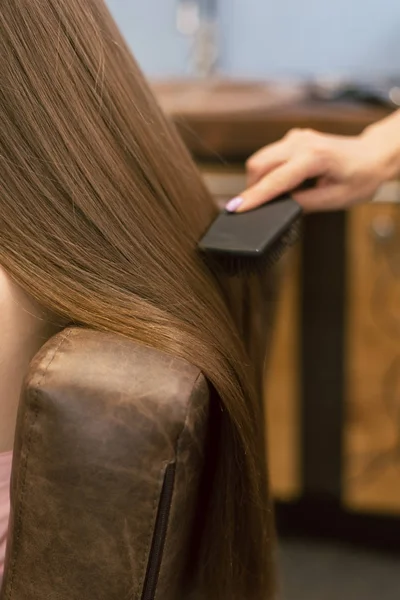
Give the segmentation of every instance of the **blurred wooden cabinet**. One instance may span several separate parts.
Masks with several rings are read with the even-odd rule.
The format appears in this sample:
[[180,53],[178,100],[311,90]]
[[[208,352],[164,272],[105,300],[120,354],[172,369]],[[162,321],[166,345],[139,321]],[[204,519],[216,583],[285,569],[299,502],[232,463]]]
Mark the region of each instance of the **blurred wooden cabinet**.
[[[344,258],[345,262],[343,360],[343,382],[341,414],[341,438],[336,445],[341,480],[338,486],[338,501],[351,510],[375,513],[400,514],[400,205],[394,202],[397,191],[389,186],[380,194],[383,201],[352,209],[346,217]],[[281,273],[277,301],[277,310],[272,341],[272,351],[265,379],[266,421],[270,473],[275,498],[287,502],[295,501],[307,493],[307,465],[303,454],[305,406],[309,400],[303,387],[303,380],[300,336],[308,336],[307,323],[301,323],[302,284],[301,247],[288,252],[280,264]],[[207,185],[221,205],[246,187],[243,168],[226,168],[203,165],[202,170]],[[319,437],[308,443],[314,455],[313,463],[326,460],[318,445],[324,434],[322,430]],[[320,401],[323,409],[324,393],[322,388]],[[318,491],[318,480],[312,489]],[[316,370],[325,367],[316,363]],[[314,248],[317,253],[324,249]]]
[[343,498],[345,505],[354,510],[400,514],[400,205],[385,203],[378,203],[356,208],[349,214],[347,232],[347,276],[346,377],[346,402],[345,406],[343,474]]
[[[321,215],[306,221],[304,242],[280,262],[282,271],[270,362],[265,381],[266,415],[269,461],[273,491],[277,499],[289,502],[315,495],[356,512],[400,514],[400,196],[398,186],[388,185],[381,191],[381,202],[353,209],[347,214]],[[173,119],[182,137],[200,165],[207,185],[221,205],[245,188],[243,164],[249,155],[263,145],[278,140],[292,127],[307,127],[331,133],[350,135],[359,133],[368,125],[386,115],[387,111],[374,107],[317,103],[307,98],[303,90],[294,97],[291,90],[278,93],[272,86],[212,82],[173,82],[154,85],[161,103]]]

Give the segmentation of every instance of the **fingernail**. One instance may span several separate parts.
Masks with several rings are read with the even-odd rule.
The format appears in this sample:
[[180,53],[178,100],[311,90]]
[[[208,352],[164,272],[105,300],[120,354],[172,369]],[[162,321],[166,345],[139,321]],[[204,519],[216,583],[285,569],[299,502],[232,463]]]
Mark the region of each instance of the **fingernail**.
[[241,205],[244,200],[244,198],[240,197],[236,197],[231,200],[228,203],[225,208],[228,212],[235,212],[237,208]]

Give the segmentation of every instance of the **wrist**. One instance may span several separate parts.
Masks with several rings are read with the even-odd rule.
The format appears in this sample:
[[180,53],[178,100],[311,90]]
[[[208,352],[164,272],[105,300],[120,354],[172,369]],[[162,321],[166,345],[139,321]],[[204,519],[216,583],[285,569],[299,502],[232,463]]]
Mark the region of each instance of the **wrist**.
[[374,165],[377,171],[377,175],[382,182],[400,177],[400,112],[385,119],[366,128],[360,137],[366,146],[368,153],[372,157]]

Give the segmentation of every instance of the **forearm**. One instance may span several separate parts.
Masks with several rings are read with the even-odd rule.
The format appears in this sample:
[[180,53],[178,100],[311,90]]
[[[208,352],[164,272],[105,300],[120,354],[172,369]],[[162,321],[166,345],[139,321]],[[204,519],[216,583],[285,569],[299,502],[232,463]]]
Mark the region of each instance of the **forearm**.
[[362,135],[370,147],[372,151],[376,152],[377,159],[381,163],[382,171],[382,180],[397,179],[400,175],[400,110],[398,110],[384,119],[366,128]]

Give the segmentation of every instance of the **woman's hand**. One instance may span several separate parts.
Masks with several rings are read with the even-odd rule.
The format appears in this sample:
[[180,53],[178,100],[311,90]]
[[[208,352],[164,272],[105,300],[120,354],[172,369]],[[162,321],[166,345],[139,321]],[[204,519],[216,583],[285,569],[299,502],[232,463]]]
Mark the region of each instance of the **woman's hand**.
[[[379,124],[368,128],[361,136],[349,137],[322,134],[311,130],[292,130],[280,141],[260,150],[247,161],[248,187],[241,195],[228,203],[227,210],[241,212],[254,208],[287,192],[292,192],[293,196],[307,212],[343,209],[357,203],[368,201],[374,194],[382,182],[396,176],[400,163],[400,111]],[[296,190],[305,180],[314,178],[318,180],[315,187],[306,191]]]

